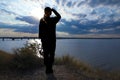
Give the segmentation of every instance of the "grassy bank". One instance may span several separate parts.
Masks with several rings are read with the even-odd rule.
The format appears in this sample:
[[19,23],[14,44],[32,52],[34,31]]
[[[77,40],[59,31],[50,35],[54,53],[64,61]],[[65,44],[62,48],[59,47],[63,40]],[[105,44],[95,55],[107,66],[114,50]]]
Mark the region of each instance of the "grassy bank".
[[79,60],[75,59],[75,58],[68,55],[65,55],[65,56],[57,58],[56,59],[56,60],[55,64],[58,65],[65,65],[69,70],[70,68],[71,73],[76,73],[76,76],[83,75],[83,76],[97,80],[120,80],[120,72],[118,71],[114,71],[108,72],[103,70],[97,69],[94,68],[87,64],[82,62]]
[[26,70],[30,70],[42,67],[43,65],[43,59],[39,58],[36,54],[35,50],[29,47],[30,46],[26,46],[24,47],[19,49],[15,49],[13,54],[8,53],[4,51],[1,51],[0,49],[0,71],[11,70],[18,70],[22,71]]
[[[0,50],[0,71],[11,70],[18,70],[22,71],[29,70],[37,69],[43,67],[43,59],[39,58],[36,54],[36,49],[35,51],[34,47],[29,46],[25,46],[25,47],[18,49],[14,50],[14,53],[12,54],[10,54],[6,52]],[[55,61],[55,65],[60,66],[58,65],[62,65],[66,66],[67,69],[76,76],[80,76],[79,75],[83,76],[97,80],[119,80],[120,78],[120,73],[118,72],[109,72],[97,69],[92,68],[90,65],[84,63],[79,60],[77,60],[74,58],[68,55],[64,55],[66,56],[56,58]]]
[[0,71],[4,69],[6,69],[10,67],[12,59],[13,59],[14,55],[10,54],[9,54],[6,52],[0,50]]

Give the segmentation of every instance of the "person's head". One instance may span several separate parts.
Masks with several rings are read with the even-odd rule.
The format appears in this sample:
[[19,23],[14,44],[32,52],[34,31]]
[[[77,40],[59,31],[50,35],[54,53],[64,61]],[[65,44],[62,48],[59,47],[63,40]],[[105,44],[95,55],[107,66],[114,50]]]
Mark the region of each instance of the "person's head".
[[50,17],[50,16],[52,12],[51,13],[51,8],[50,7],[46,7],[44,10],[44,12],[46,17]]

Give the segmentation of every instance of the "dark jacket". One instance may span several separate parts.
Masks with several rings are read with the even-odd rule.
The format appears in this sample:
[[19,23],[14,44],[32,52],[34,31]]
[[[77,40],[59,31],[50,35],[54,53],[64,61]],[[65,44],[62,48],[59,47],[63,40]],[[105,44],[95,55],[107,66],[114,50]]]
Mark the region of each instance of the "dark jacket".
[[57,11],[53,10],[53,11],[56,16],[55,17],[51,17],[43,18],[40,20],[39,29],[39,38],[46,40],[55,40],[56,38],[56,25],[58,21],[59,21],[61,17],[59,13]]

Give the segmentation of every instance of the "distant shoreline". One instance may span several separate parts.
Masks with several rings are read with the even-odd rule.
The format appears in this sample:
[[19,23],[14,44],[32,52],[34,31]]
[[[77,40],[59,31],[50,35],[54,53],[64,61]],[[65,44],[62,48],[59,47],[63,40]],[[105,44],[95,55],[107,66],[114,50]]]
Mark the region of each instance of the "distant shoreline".
[[[113,37],[108,38],[104,38],[100,37],[96,38],[97,37],[80,37],[82,38],[78,37],[80,38],[76,37],[56,37],[56,39],[120,39],[120,38],[113,38],[115,37],[111,38]],[[9,39],[13,40],[18,39],[24,40],[22,39],[29,39],[27,40],[32,39],[41,39],[37,37],[0,37],[1,40]]]

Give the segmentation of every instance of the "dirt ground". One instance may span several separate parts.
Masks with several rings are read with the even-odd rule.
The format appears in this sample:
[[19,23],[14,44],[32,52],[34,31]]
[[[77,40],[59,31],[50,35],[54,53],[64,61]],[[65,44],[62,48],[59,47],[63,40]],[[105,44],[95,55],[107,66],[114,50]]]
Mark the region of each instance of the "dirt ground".
[[11,71],[7,71],[0,73],[0,80],[93,80],[95,79],[91,79],[84,76],[80,74],[78,74],[74,72],[71,71],[73,70],[70,70],[66,67],[63,65],[55,65],[54,68],[54,74],[46,75],[45,72],[45,68],[43,67],[39,69],[33,71],[29,71],[25,72],[27,71],[20,72],[22,73]]

